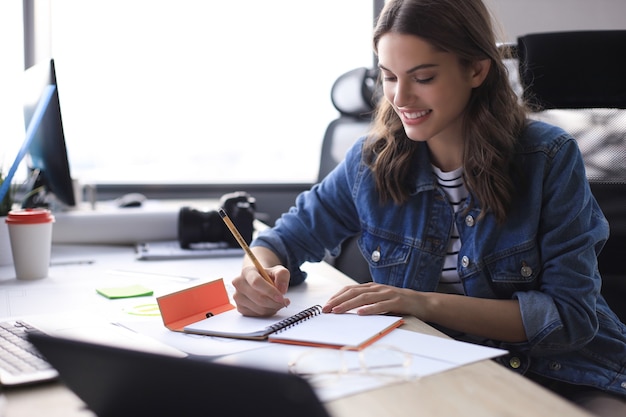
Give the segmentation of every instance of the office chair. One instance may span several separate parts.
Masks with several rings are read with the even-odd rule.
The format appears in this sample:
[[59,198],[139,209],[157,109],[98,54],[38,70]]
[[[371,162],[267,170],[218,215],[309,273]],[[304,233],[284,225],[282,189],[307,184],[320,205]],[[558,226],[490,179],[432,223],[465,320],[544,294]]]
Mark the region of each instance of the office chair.
[[[378,70],[361,67],[349,71],[342,75],[336,80],[331,89],[331,101],[339,113],[339,117],[331,122],[326,129],[322,145],[320,165],[318,175],[318,181],[322,180],[344,157],[349,147],[360,137],[367,134],[371,121],[375,101],[380,97],[376,87]],[[371,281],[368,265],[361,254],[356,242],[357,236],[343,242],[341,246],[341,254],[336,257],[328,256],[324,259],[343,273],[360,282],[366,282]]]
[[318,181],[322,180],[343,158],[349,147],[360,137],[366,134],[370,125],[375,101],[378,97],[376,89],[378,70],[361,67],[347,72],[339,77],[334,83],[331,89],[331,101],[339,113],[339,117],[331,122],[325,132],[322,147],[321,158],[318,176]]
[[592,192],[600,205],[610,224],[610,237],[599,257],[599,268],[603,278],[602,292],[609,304],[622,321],[626,321],[626,67],[622,62],[621,54],[626,48],[626,30],[586,31],[537,33],[518,37],[517,54],[519,66],[519,79],[524,97],[533,109],[532,117],[560,126],[573,135],[577,141],[582,152]]

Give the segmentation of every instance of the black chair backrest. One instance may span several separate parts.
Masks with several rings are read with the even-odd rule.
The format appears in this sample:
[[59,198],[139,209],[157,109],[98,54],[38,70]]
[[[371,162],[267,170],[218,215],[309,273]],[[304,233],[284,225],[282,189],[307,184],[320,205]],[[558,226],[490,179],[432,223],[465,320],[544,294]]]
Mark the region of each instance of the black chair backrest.
[[[331,122],[327,128],[323,140],[318,178],[319,182],[341,162],[350,146],[360,137],[367,134],[372,120],[375,103],[379,97],[379,91],[376,86],[379,70],[360,67],[347,72],[339,77],[335,82],[331,90],[331,101],[339,113],[339,117]],[[341,254],[337,257],[327,256],[325,260],[350,277],[360,282],[371,281],[368,265],[361,254],[357,244],[358,237],[352,237],[343,242],[341,246]]]
[[518,56],[520,64],[520,80],[525,89],[524,98],[542,109],[626,108],[626,83],[624,79],[626,72],[623,55],[626,50],[626,30],[597,31],[553,32],[531,34],[518,38]]

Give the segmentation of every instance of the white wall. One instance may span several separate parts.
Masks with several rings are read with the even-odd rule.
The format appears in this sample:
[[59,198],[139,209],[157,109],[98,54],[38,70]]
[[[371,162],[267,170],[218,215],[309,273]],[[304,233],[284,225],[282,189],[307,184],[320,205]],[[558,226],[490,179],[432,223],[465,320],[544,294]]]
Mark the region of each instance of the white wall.
[[535,32],[577,30],[626,29],[626,0],[485,0],[491,9],[494,16],[501,25],[504,38],[502,41],[514,41],[518,36]]

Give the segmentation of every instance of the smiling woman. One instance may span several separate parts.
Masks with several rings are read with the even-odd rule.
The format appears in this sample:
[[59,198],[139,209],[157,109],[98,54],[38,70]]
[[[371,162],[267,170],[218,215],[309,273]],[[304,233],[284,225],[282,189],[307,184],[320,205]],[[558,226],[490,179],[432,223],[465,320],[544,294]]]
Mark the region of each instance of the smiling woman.
[[[51,37],[52,53],[56,63],[66,135],[74,175],[84,182],[125,183],[204,183],[313,182],[317,173],[321,143],[325,127],[337,115],[329,99],[330,88],[337,77],[351,68],[372,65],[372,50],[366,39],[371,35],[373,7],[363,7],[362,0],[337,1],[327,0],[304,3],[285,0],[270,2],[248,0],[235,2],[177,1],[67,1],[51,3]],[[304,160],[293,155],[312,155]]]

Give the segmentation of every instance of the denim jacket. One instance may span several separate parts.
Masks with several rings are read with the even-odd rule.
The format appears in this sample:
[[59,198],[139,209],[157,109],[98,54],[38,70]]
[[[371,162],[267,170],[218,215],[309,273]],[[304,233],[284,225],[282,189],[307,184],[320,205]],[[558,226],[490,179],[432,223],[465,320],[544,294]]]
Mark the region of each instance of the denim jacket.
[[561,129],[541,122],[530,122],[520,140],[515,159],[518,170],[514,178],[517,193],[505,223],[499,226],[491,213],[479,220],[480,204],[471,194],[461,209],[455,214],[433,175],[426,145],[422,144],[416,156],[413,187],[409,200],[401,205],[380,203],[371,170],[362,160],[363,137],[349,150],[344,161],[321,182],[297,197],[295,205],[277,221],[275,226],[261,234],[252,244],[265,246],[276,252],[290,272],[292,286],[302,282],[306,276],[298,267],[306,261],[322,261],[327,251],[337,256],[341,242],[350,236],[360,234],[358,245],[367,262],[374,282],[423,291],[435,291],[441,273],[452,223],[456,223],[462,244],[457,267],[466,296],[518,300],[528,341],[523,343],[489,342],[510,352],[499,360],[502,364],[520,373],[532,372],[542,376],[575,384],[589,385],[626,396],[626,327],[611,310],[600,293],[601,281],[596,258],[609,235],[608,224],[590,191],[581,154],[574,139]]

